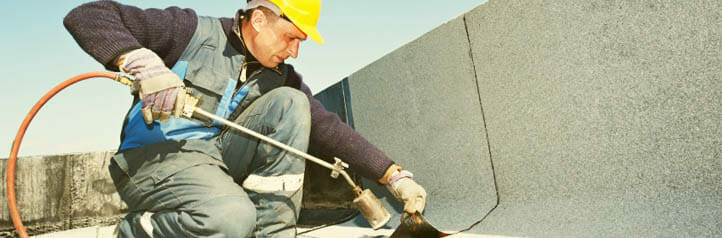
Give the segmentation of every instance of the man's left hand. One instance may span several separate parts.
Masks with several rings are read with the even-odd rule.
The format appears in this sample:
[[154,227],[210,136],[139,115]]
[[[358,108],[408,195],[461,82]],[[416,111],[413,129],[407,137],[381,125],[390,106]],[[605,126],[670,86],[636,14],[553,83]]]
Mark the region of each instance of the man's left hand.
[[397,200],[404,203],[404,211],[411,214],[415,214],[415,212],[422,213],[425,207],[426,193],[424,189],[412,179],[413,174],[406,170],[393,174],[387,186],[386,184],[388,190],[395,196]]

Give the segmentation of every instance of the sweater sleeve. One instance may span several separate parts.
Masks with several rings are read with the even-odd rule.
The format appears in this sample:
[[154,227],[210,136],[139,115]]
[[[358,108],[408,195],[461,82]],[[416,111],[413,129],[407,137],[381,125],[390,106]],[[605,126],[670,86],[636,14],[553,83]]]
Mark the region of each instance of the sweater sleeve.
[[70,11],[64,19],[64,25],[82,49],[110,70],[117,70],[114,62],[117,57],[126,52],[143,47],[150,49],[159,55],[169,67],[175,64],[192,37],[197,25],[197,16],[193,10],[174,7],[163,9],[141,9],[136,7],[123,5],[113,1],[98,1],[84,4]]
[[313,97],[311,91],[295,72],[289,75],[287,86],[298,88],[308,96],[311,108],[311,121],[310,146],[323,157],[337,157],[349,164],[350,168],[356,171],[361,175],[370,179],[377,180],[384,176],[385,171],[394,163],[386,155],[358,133],[347,125],[334,113],[327,111],[321,103]]

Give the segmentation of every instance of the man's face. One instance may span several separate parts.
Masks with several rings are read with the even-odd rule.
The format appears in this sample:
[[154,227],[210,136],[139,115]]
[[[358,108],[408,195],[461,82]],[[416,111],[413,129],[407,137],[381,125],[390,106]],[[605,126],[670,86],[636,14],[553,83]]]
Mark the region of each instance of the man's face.
[[289,57],[295,58],[298,56],[299,44],[306,39],[306,35],[287,19],[279,18],[274,21],[266,20],[258,24],[254,25],[258,33],[253,40],[253,46],[249,46],[254,56],[260,63],[266,67],[273,68],[277,66]]

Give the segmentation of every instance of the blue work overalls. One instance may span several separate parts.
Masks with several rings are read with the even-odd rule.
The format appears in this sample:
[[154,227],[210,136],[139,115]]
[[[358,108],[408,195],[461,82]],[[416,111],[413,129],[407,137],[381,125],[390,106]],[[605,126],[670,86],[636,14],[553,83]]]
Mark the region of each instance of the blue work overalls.
[[[300,210],[304,167],[303,159],[252,137],[226,128],[219,123],[204,119],[173,119],[161,124],[156,121],[151,125],[145,125],[139,111],[139,102],[131,109],[124,124],[121,146],[109,166],[111,176],[122,199],[128,205],[130,212],[118,225],[119,237],[292,237],[296,235],[295,224]],[[307,151],[310,131],[310,108],[307,96],[297,89],[283,87],[290,66],[283,64],[274,69],[262,68],[253,73],[238,91],[236,88],[244,59],[230,44],[218,19],[209,17],[199,17],[197,29],[192,39],[172,71],[180,76],[193,95],[201,98],[200,107],[302,151]]]

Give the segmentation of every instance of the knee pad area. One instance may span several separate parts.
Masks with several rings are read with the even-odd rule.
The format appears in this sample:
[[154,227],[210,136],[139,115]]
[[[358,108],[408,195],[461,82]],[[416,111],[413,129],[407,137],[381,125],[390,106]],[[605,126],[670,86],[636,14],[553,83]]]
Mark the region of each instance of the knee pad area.
[[263,96],[270,97],[275,103],[280,103],[286,108],[292,109],[291,108],[310,112],[310,105],[307,96],[302,92],[296,89],[288,87],[281,87],[272,90]]
[[[190,220],[180,221],[196,229],[187,229],[192,233],[197,229],[198,233],[206,235],[209,234],[222,234],[228,237],[250,237],[255,228],[256,220],[256,212],[254,204],[246,197],[239,197],[235,198],[229,197],[225,197],[221,199],[215,199],[206,203],[203,207],[198,207],[196,212],[188,213]],[[188,224],[189,222],[194,224]]]

